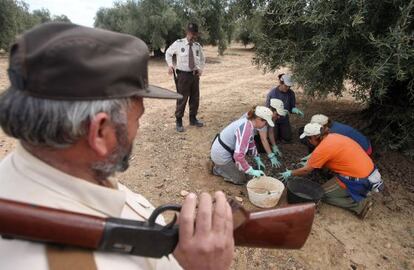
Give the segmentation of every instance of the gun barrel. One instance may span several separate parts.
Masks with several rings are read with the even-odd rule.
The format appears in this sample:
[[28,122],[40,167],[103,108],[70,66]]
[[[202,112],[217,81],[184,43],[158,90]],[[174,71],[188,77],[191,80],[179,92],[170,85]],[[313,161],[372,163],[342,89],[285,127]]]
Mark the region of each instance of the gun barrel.
[[315,211],[315,203],[307,203],[305,204],[297,204],[275,209],[255,212],[251,212],[247,221],[234,231],[235,243],[238,246],[243,246],[265,248],[290,249],[298,249],[302,247],[306,241],[311,230]]
[[23,203],[0,199],[0,233],[5,238],[14,238],[51,243],[56,243],[93,249],[98,248],[104,231],[105,223],[105,219],[95,216],[76,213]]

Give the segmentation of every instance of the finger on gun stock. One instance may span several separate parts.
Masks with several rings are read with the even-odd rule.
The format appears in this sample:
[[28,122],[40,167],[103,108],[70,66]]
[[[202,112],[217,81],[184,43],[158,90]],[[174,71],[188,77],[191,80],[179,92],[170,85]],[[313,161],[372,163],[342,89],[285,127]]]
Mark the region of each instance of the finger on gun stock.
[[249,216],[249,212],[245,210],[243,206],[242,206],[234,200],[230,198],[227,200],[232,210],[233,216],[233,228],[234,230],[238,228],[248,220]]
[[[248,211],[244,209],[244,207],[231,198],[227,198],[227,202],[228,202],[231,208],[233,216],[233,229],[235,230],[248,220],[249,216],[249,212]],[[215,200],[212,200],[213,204],[215,203]],[[197,204],[197,208],[198,210],[198,206]]]

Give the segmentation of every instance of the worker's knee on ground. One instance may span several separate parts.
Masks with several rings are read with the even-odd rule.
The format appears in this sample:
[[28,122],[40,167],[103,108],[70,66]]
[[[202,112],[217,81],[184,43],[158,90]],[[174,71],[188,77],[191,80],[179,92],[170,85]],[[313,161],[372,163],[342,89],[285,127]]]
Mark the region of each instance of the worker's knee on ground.
[[360,214],[364,208],[365,204],[366,204],[366,200],[363,200],[359,202],[354,201],[346,192],[344,189],[345,193],[341,192],[340,192],[336,191],[330,192],[325,193],[322,199],[323,202],[331,205],[346,209],[356,214]]

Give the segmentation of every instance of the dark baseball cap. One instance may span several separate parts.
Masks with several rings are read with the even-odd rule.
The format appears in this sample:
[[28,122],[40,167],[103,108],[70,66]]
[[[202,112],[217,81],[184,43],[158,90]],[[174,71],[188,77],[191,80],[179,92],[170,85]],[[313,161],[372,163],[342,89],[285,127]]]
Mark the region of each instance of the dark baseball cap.
[[187,26],[187,31],[190,32],[194,33],[198,33],[198,25],[195,23],[189,23]]
[[175,99],[183,97],[175,92],[159,87],[148,85],[148,65],[149,53],[147,45],[141,40],[133,36],[100,29],[86,27],[68,23],[46,23],[29,30],[19,37],[11,47],[10,54],[10,62],[8,72],[12,88],[22,91],[28,95],[47,99],[64,100],[90,100],[123,98],[136,96],[141,97]]

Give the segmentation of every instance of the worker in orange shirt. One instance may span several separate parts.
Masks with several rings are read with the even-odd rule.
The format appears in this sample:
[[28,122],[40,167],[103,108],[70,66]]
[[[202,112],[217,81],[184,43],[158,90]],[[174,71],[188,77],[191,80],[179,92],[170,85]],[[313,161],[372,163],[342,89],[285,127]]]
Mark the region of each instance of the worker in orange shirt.
[[329,130],[324,129],[320,124],[314,123],[310,123],[305,126],[303,134],[299,137],[302,139],[306,138],[310,143],[316,147],[310,158],[303,168],[292,170],[287,170],[279,176],[286,182],[291,176],[303,176],[309,174],[315,169],[329,168],[336,176],[323,185],[325,192],[323,199],[326,203],[347,209],[353,212],[358,216],[363,219],[372,207],[372,202],[367,202],[366,197],[371,191],[378,192],[383,189],[383,182],[380,174],[378,170],[371,159],[358,143],[348,137],[338,134],[329,134]]

